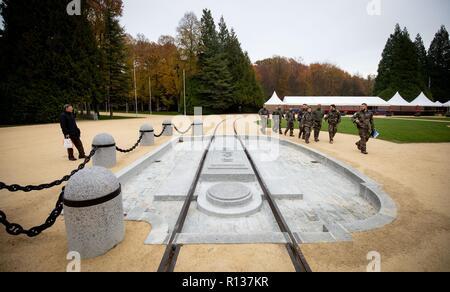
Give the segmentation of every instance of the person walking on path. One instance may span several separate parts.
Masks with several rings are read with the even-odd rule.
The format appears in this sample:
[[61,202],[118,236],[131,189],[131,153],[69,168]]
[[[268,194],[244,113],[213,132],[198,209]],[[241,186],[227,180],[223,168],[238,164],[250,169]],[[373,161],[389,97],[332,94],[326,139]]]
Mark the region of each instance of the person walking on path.
[[340,124],[341,120],[341,113],[337,110],[335,105],[331,105],[329,113],[326,115],[325,120],[327,121],[329,125],[328,130],[329,132],[330,144],[333,144],[335,136],[338,130],[338,125]]
[[268,126],[268,121],[270,114],[270,112],[264,107],[259,111],[259,115],[261,120],[261,132],[264,134],[266,134],[267,124]]
[[279,108],[272,114],[273,123],[272,127],[273,131],[273,133],[277,133],[277,132],[281,135],[283,134],[281,126],[281,122],[284,117],[283,111],[282,111],[281,107],[277,107]]
[[[74,113],[73,112],[73,106],[69,104],[64,106],[64,111],[60,117],[60,125],[65,138],[71,140],[73,144],[77,149],[79,153],[79,159],[85,159],[86,157],[84,149],[82,142],[80,138],[81,136],[81,132],[77,125]],[[74,161],[78,160],[74,157],[74,152],[73,148],[68,148],[68,157],[70,161]]]
[[375,129],[373,115],[373,113],[368,110],[367,104],[362,104],[360,111],[355,114],[352,119],[353,123],[355,123],[359,131],[360,141],[355,144],[361,152],[361,153],[366,155],[368,154],[366,145],[369,140],[373,130]]
[[302,120],[303,130],[304,132],[306,145],[307,144],[311,143],[310,142],[311,131],[313,127],[314,121],[312,110],[312,108],[310,107],[308,107],[307,112],[303,114]]
[[324,113],[322,110],[322,106],[318,104],[318,108],[313,112],[313,120],[314,138],[315,142],[319,142],[320,140],[319,141],[320,132],[322,128],[323,119],[324,117]]
[[286,112],[285,118],[287,122],[287,127],[284,133],[285,137],[289,131],[290,133],[290,137],[294,137],[294,129],[295,115],[291,107],[287,113]]

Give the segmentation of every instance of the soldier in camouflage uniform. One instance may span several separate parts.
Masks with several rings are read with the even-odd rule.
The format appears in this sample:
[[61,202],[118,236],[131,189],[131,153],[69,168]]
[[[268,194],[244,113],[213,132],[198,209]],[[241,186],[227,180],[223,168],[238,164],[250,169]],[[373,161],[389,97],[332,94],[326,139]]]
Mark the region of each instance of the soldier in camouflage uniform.
[[294,129],[295,115],[292,109],[292,108],[286,113],[285,118],[287,121],[287,126],[286,130],[284,134],[286,137],[287,132],[290,131],[290,136],[293,137],[294,135]]
[[311,128],[312,130],[314,120],[313,119],[312,109],[310,106],[305,114],[304,112],[302,119],[302,122],[301,122],[304,129],[305,140],[307,144],[311,143],[309,141],[311,134]]
[[302,123],[302,119],[304,114],[307,112],[308,108],[308,107],[305,103],[300,110],[298,115],[299,129],[299,139],[305,139],[305,134],[304,127]]
[[266,134],[267,124],[269,117],[270,113],[265,107],[261,109],[258,114],[259,114],[261,121],[260,119],[261,126],[261,132],[264,134]]
[[353,123],[357,124],[358,132],[359,130],[360,141],[356,143],[359,150],[364,154],[368,154],[367,150],[366,145],[370,138],[372,132],[375,128],[374,127],[373,113],[368,110],[367,104],[363,104],[360,111],[355,114],[352,119]]
[[281,122],[284,117],[283,111],[282,110],[280,106],[276,111],[274,111],[272,115],[273,125],[273,131],[274,133],[279,132],[280,136],[281,135],[283,134],[281,126]]
[[339,111],[337,110],[335,105],[331,105],[330,110],[329,112],[325,118],[329,125],[328,130],[329,130],[330,144],[334,144],[334,138],[337,132],[338,128],[337,128],[341,121],[341,115]]
[[322,124],[324,116],[324,112],[322,110],[322,106],[318,104],[318,108],[312,113],[313,117],[313,121],[314,135],[315,142],[319,142],[320,141],[319,138],[320,132],[322,128]]

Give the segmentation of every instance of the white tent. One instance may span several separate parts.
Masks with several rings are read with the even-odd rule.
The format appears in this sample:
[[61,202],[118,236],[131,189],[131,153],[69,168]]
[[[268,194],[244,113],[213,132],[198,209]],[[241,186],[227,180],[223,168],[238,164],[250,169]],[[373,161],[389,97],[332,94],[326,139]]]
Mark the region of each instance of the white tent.
[[279,106],[284,105],[283,101],[277,96],[276,92],[274,92],[272,96],[265,104],[267,106]]
[[421,93],[412,103],[411,101],[411,106],[424,107],[436,107],[436,104],[427,98],[423,92],[421,92]]
[[368,104],[368,106],[381,107],[387,107],[390,105],[385,101],[379,97],[363,96],[362,97],[352,96],[348,97],[344,96],[292,96],[290,97],[285,97],[284,104],[291,106],[299,106],[305,104],[312,106],[318,105],[329,106],[333,104],[337,106],[359,106],[364,103]]
[[444,107],[450,107],[450,101],[446,102],[448,103],[443,104]]
[[406,106],[411,106],[411,104],[404,99],[400,94],[401,93],[397,92],[392,99],[391,98],[388,102],[390,106],[397,106],[401,107]]
[[436,107],[444,107],[444,104],[438,101],[437,101],[434,103]]

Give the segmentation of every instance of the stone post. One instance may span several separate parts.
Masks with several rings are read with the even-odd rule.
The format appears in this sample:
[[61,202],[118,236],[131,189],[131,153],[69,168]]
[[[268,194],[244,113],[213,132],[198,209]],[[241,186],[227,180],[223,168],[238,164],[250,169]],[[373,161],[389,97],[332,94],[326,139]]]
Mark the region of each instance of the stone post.
[[93,140],[92,146],[98,148],[93,158],[93,165],[108,168],[113,168],[116,164],[116,144],[114,138],[108,134],[104,133],[96,136]]
[[149,124],[145,124],[141,126],[140,130],[140,134],[144,134],[143,135],[141,142],[141,146],[150,146],[154,145],[154,138],[155,140],[154,133],[154,128]]
[[167,120],[165,120],[162,125],[162,126],[166,128],[165,129],[163,133],[163,136],[173,136],[173,125],[171,121]]
[[101,167],[92,167],[94,168],[84,169],[73,176],[69,181],[65,189],[64,200],[64,215],[69,251],[74,251],[80,253],[82,259],[88,259],[103,255],[123,241],[125,234],[123,207],[121,189],[119,181],[111,171]]
[[193,123],[193,136],[203,136],[203,122],[200,120],[195,120]]

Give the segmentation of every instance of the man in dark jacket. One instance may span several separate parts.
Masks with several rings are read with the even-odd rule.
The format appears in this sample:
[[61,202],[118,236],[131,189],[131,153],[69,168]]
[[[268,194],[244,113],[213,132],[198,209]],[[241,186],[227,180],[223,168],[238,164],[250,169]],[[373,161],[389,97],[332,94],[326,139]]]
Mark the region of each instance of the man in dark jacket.
[[[64,106],[64,113],[61,114],[60,121],[61,128],[65,138],[71,140],[73,144],[77,149],[79,153],[79,159],[86,159],[84,148],[82,142],[80,138],[81,136],[81,132],[76,123],[75,116],[73,112],[73,106],[69,104]],[[68,149],[68,156],[70,161],[74,161],[78,160],[74,157],[74,152],[73,148]]]

